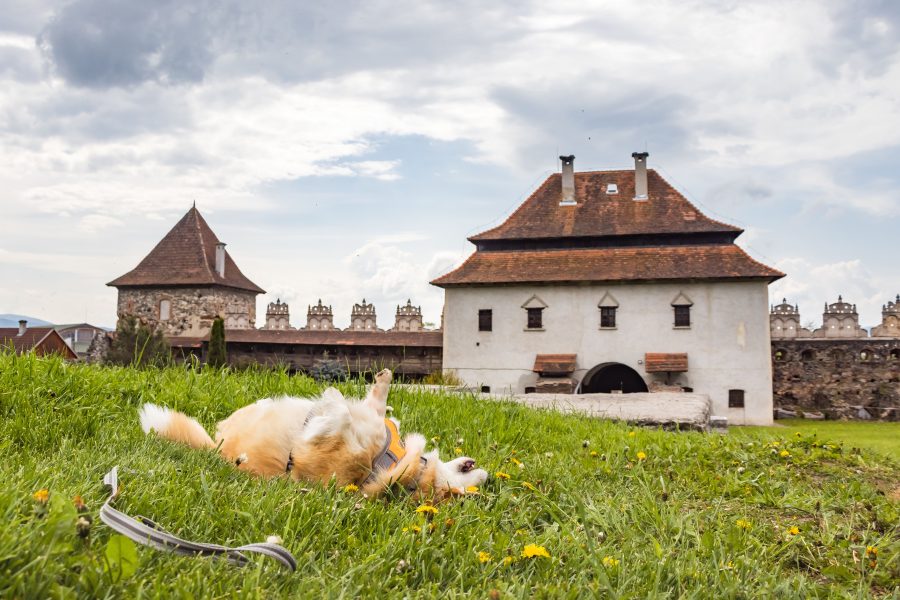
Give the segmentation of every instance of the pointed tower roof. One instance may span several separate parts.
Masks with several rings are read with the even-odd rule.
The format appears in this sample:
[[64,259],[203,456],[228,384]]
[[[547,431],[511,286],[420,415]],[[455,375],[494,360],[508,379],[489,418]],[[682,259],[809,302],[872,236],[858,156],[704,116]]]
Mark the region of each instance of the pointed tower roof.
[[216,244],[221,243],[194,205],[182,218],[134,269],[106,284],[115,287],[177,286],[190,285],[219,285],[259,293],[266,292],[244,276],[226,250],[224,278],[216,273]]

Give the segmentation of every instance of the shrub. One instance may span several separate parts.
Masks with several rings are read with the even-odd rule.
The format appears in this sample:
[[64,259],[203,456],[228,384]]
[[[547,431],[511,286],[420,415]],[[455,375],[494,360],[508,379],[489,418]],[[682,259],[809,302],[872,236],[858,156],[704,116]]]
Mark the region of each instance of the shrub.
[[209,346],[207,358],[207,365],[216,368],[224,367],[227,363],[227,355],[224,326],[224,322],[222,318],[218,317],[214,321],[211,329]]
[[105,362],[120,365],[145,366],[161,366],[171,363],[171,350],[161,331],[152,329],[132,315],[128,315],[119,319],[115,337],[106,356]]
[[318,381],[327,382],[341,382],[347,380],[349,376],[348,369],[340,362],[336,360],[326,358],[319,362],[310,370],[309,375]]

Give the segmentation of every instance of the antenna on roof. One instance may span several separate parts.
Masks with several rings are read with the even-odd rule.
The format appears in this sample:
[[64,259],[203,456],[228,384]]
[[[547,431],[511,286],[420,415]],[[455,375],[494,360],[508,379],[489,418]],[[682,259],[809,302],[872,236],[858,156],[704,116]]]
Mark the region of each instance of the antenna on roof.
[[196,209],[196,201],[194,198],[193,203],[193,204],[192,208]]

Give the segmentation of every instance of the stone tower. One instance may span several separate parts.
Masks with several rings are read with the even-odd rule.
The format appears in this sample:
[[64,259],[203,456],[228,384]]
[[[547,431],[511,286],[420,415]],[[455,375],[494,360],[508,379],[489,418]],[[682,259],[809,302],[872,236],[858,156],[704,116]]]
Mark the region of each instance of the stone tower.
[[900,294],[898,294],[893,302],[888,302],[882,309],[882,323],[872,329],[872,337],[900,338]]
[[273,330],[293,330],[290,324],[289,304],[280,302],[280,298],[274,303],[270,303],[267,308],[265,325],[262,329]]
[[810,337],[812,332],[801,327],[799,308],[797,305],[790,305],[784,298],[782,303],[771,308],[770,313],[770,330],[772,339],[786,339]]
[[837,302],[832,304],[825,303],[823,315],[823,326],[813,332],[813,337],[822,338],[854,338],[867,337],[867,333],[859,324],[859,318],[855,304],[846,303],[842,299],[840,295]]
[[397,306],[394,326],[391,331],[417,332],[424,330],[421,306],[417,307],[412,305],[409,298],[405,306]]
[[334,330],[332,306],[324,306],[322,300],[319,299],[317,305],[308,307],[307,318],[307,323],[305,329],[310,330]]
[[369,304],[363,299],[361,304],[354,304],[351,314],[351,321],[349,330],[356,331],[378,331],[376,321],[376,312],[373,304]]
[[217,317],[223,318],[230,329],[255,327],[256,296],[265,291],[245,277],[196,207],[193,206],[133,270],[106,284],[118,289],[117,313],[119,318],[129,315],[134,316],[151,327],[160,328],[165,336],[202,337],[209,333],[213,320]]

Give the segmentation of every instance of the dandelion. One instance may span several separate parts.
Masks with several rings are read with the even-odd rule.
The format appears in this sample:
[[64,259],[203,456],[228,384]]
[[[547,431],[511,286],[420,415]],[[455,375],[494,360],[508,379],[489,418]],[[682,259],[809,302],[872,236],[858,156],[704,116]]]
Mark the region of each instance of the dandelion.
[[465,488],[466,493],[473,494],[478,494],[480,489],[476,486],[472,485]]
[[356,485],[351,483],[343,487],[343,491],[347,493],[353,493],[358,491],[359,487]]
[[46,504],[49,499],[49,489],[41,489],[33,493],[33,500],[41,504]]
[[514,558],[511,556],[505,556],[502,562],[504,566],[508,566],[512,564],[514,562]]
[[590,454],[591,457],[595,458],[599,456],[599,453],[596,451],[591,451]]
[[449,528],[455,525],[455,520],[451,518],[447,518],[444,523],[445,527]]
[[646,453],[640,451],[638,452],[637,452],[636,456],[639,461],[645,461],[647,457]]
[[420,533],[421,531],[421,527],[417,525],[410,525],[412,526],[402,528],[402,532],[406,532],[411,531],[414,533]]
[[458,447],[455,447],[454,450],[455,454],[459,455],[463,453],[463,452],[462,448]]
[[620,564],[620,560],[617,559],[609,555],[603,557],[602,562],[603,566],[609,568],[615,567]]
[[276,535],[271,535],[266,538],[266,542],[270,544],[276,544],[280,545],[283,544],[283,540],[280,536]]
[[783,450],[778,454],[783,458],[791,457],[790,456],[790,452],[786,451],[788,450]]
[[752,527],[749,521],[740,518],[735,521],[737,522],[736,523],[737,527],[741,529],[748,530]]
[[536,491],[537,488],[532,484],[530,482],[524,481],[523,480],[522,485],[522,486],[532,491]]
[[505,480],[509,480],[510,479],[510,475],[504,472],[499,471],[495,473],[495,477],[499,479]]
[[522,558],[532,558],[539,557],[550,558],[550,555],[546,549],[542,546],[534,544],[529,544],[524,547],[522,554]]
[[438,509],[433,506],[429,505],[421,505],[416,509],[416,513],[422,514],[424,513],[433,515],[438,513]]
[[477,556],[480,563],[484,563],[491,562],[492,560],[492,555],[489,553],[485,551],[480,551]]
[[793,526],[789,528],[788,532],[791,536],[795,536],[799,534],[800,530],[798,526]]
[[866,549],[866,556],[873,559],[877,558],[878,550],[878,548],[874,546],[867,546]]
[[87,511],[87,508],[81,496],[76,494],[73,498],[72,502],[78,513],[83,513]]
[[628,437],[635,437],[636,433],[635,431],[631,431],[628,433]]
[[778,447],[780,446],[780,442],[776,440],[774,441],[772,441],[771,444],[774,447]]
[[795,433],[796,437],[798,437],[798,438],[802,437],[802,433],[798,431],[798,432]]

